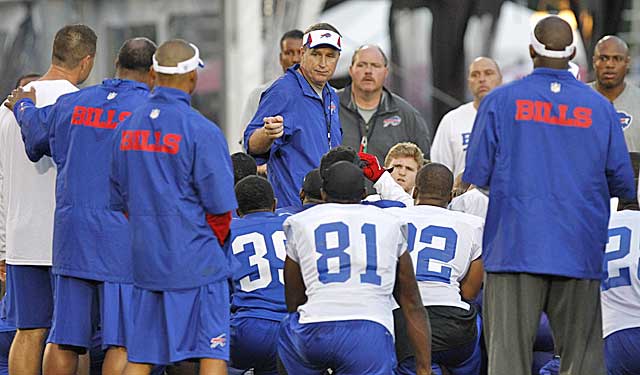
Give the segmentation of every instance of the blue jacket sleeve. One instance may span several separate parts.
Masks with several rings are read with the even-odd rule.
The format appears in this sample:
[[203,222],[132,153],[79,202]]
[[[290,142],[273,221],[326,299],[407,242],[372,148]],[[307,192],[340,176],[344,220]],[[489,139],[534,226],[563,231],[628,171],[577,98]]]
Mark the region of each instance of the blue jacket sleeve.
[[193,175],[193,180],[203,206],[206,213],[214,215],[222,214],[237,209],[237,204],[233,185],[234,179],[231,161],[226,141],[221,132],[214,129],[215,125],[207,125],[212,127],[199,137],[195,145]]
[[281,115],[284,119],[284,136],[274,141],[271,150],[275,150],[283,144],[284,144],[293,131],[289,125],[294,121],[285,115],[288,100],[285,92],[280,86],[281,82],[277,81],[272,86],[263,93],[257,110],[253,118],[246,128],[244,134],[244,144],[247,152],[256,159],[258,165],[265,164],[269,156],[270,152],[263,154],[258,154],[252,153],[249,147],[249,140],[254,131],[263,127],[263,118]]
[[50,123],[52,117],[55,111],[55,106],[49,106],[41,108],[36,108],[34,103],[31,99],[25,98],[17,102],[14,108],[14,115],[20,127],[23,140],[28,158],[33,162],[37,162],[44,156],[51,156],[51,152],[49,143]]
[[608,152],[606,166],[606,174],[610,195],[613,197],[619,197],[625,199],[632,200],[636,197],[634,173],[629,154],[624,137],[622,129],[617,121],[618,117],[613,106],[610,106],[610,132]]
[[466,164],[463,176],[464,181],[480,187],[489,187],[495,164],[495,160],[499,142],[499,117],[495,107],[497,101],[490,95],[483,100],[478,111],[474,124],[466,157]]

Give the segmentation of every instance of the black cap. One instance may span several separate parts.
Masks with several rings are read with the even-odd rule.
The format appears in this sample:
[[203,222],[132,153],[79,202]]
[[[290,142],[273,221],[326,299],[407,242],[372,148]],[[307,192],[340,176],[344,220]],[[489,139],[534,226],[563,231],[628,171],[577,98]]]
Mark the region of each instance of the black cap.
[[309,172],[305,177],[303,183],[303,189],[306,198],[313,199],[321,200],[321,196],[322,180],[320,173],[320,169],[316,168]]
[[353,202],[358,202],[362,199],[365,188],[363,171],[351,162],[345,161],[340,161],[330,166],[322,176],[322,189],[327,195],[330,200],[346,201]]

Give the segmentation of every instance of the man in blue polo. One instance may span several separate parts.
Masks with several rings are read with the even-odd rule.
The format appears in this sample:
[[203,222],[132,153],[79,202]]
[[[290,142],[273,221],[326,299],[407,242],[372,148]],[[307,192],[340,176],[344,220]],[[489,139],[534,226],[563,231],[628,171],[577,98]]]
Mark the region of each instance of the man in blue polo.
[[550,16],[538,22],[531,34],[530,54],[535,68],[532,74],[520,80],[496,89],[487,95],[480,105],[471,136],[463,181],[491,189],[483,242],[483,257],[486,273],[484,288],[484,317],[489,373],[498,375],[530,373],[534,339],[542,310],[547,313],[561,362],[561,374],[604,374],[601,308],[599,294],[609,215],[610,196],[633,199],[635,195],[634,175],[616,111],[608,101],[572,76],[567,64],[576,54],[571,27],[558,16]]
[[327,83],[335,72],[341,49],[341,35],[332,25],[321,23],[312,26],[305,32],[303,40],[303,51],[301,63],[293,66],[267,90],[263,94],[256,114],[245,130],[244,143],[248,153],[256,157],[258,164],[267,164],[269,180],[274,189],[278,207],[300,205],[299,194],[305,174],[318,167],[321,157],[330,149],[341,144],[342,138],[340,122],[338,115],[339,101],[334,89]]
[[[21,129],[27,155],[34,163],[46,155],[51,156],[58,169],[56,184],[56,202],[53,253],[54,295],[53,321],[43,367],[45,374],[76,374],[79,354],[90,350],[93,333],[98,323],[102,330],[102,346],[107,352],[103,368],[103,373],[121,373],[126,363],[126,335],[129,329],[130,315],[130,301],[133,288],[129,234],[126,218],[109,207],[109,188],[110,156],[113,133],[120,123],[148,98],[151,81],[150,68],[156,45],[145,37],[127,40],[119,51],[116,63],[116,78],[104,80],[102,84],[90,87],[60,97],[54,105],[37,109],[32,100],[34,91],[26,92],[17,89],[8,104],[15,104],[13,109]],[[100,322],[95,321],[94,316],[100,316]]]
[[127,345],[128,361],[124,374],[149,374],[154,364],[163,365],[188,359],[200,359],[200,374],[226,374],[226,362],[229,358],[229,317],[230,311],[228,281],[230,274],[224,243],[228,236],[232,210],[237,207],[233,186],[233,172],[227,144],[219,127],[191,108],[190,101],[197,82],[197,68],[202,65],[197,47],[182,40],[170,40],[160,46],[153,58],[153,72],[156,76],[154,93],[117,130],[112,147],[111,206],[128,214],[132,237],[134,290],[132,304],[133,318],[131,335]]

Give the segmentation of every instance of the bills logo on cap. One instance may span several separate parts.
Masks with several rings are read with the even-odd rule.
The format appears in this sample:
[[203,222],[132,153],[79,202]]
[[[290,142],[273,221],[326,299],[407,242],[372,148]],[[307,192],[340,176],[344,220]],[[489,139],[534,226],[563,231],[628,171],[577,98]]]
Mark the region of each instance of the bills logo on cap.
[[396,126],[400,125],[402,120],[400,116],[396,115],[391,117],[390,117],[383,120],[383,127],[385,128],[391,126],[395,127]]
[[622,129],[625,130],[631,125],[633,118],[632,116],[627,113],[623,111],[618,111],[617,113],[619,117],[620,124]]
[[322,46],[326,46],[334,48],[341,52],[341,37],[338,33],[328,30],[315,30],[308,33],[303,36],[304,45],[310,48],[314,48]]

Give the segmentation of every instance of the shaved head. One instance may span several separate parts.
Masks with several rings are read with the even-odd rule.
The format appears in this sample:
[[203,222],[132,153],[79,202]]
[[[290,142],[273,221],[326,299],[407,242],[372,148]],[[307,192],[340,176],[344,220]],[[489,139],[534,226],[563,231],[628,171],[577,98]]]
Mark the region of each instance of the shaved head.
[[156,55],[156,59],[161,66],[176,67],[178,63],[191,59],[195,54],[195,50],[186,41],[179,39],[174,39],[163,43],[157,50]]
[[493,66],[498,73],[499,74],[501,74],[500,69],[496,61],[489,57],[481,56],[476,58],[475,58],[469,66],[469,71],[473,70],[474,66],[482,64],[488,64]]
[[573,33],[569,24],[559,17],[551,16],[552,17],[547,17],[538,22],[534,29],[534,33],[536,37],[541,43],[545,45],[548,50],[561,51],[572,44],[573,40]]
[[626,42],[617,36],[609,35],[600,39],[597,43],[595,47],[595,52],[598,53],[605,48],[610,49],[614,49],[618,52],[627,56],[628,56],[629,52],[629,48]]
[[[163,43],[157,50],[154,56],[160,66],[167,67],[177,67],[179,63],[186,61],[195,56],[196,52],[192,46],[186,41],[179,39],[174,39]],[[155,84],[157,86],[172,87],[186,92],[192,94],[196,88],[198,74],[196,69],[183,74],[164,74],[154,71],[156,79]]]
[[415,193],[416,197],[419,201],[430,200],[439,200],[448,202],[450,198],[454,180],[452,172],[444,165],[437,163],[431,163],[422,167],[416,176],[416,180]]
[[468,86],[474,98],[474,106],[477,109],[482,99],[492,90],[496,87],[502,84],[502,76],[498,65],[495,60],[488,57],[481,56],[473,60],[469,67],[468,80]]
[[[557,16],[549,16],[539,21],[536,25],[533,32],[535,39],[543,45],[547,51],[563,51],[573,44],[573,32],[571,26],[561,18]],[[542,53],[536,52],[533,44],[529,44],[529,48],[530,54],[535,68],[542,67],[567,70],[569,67],[568,62],[574,58],[576,52],[574,48],[570,56],[562,58],[549,57],[541,55]]]
[[623,40],[615,36],[610,35],[604,37],[598,41],[594,49],[593,62],[593,67],[596,74],[596,89],[611,101],[613,101],[623,92],[625,85],[625,77],[628,72],[629,66],[631,60],[627,43]]

